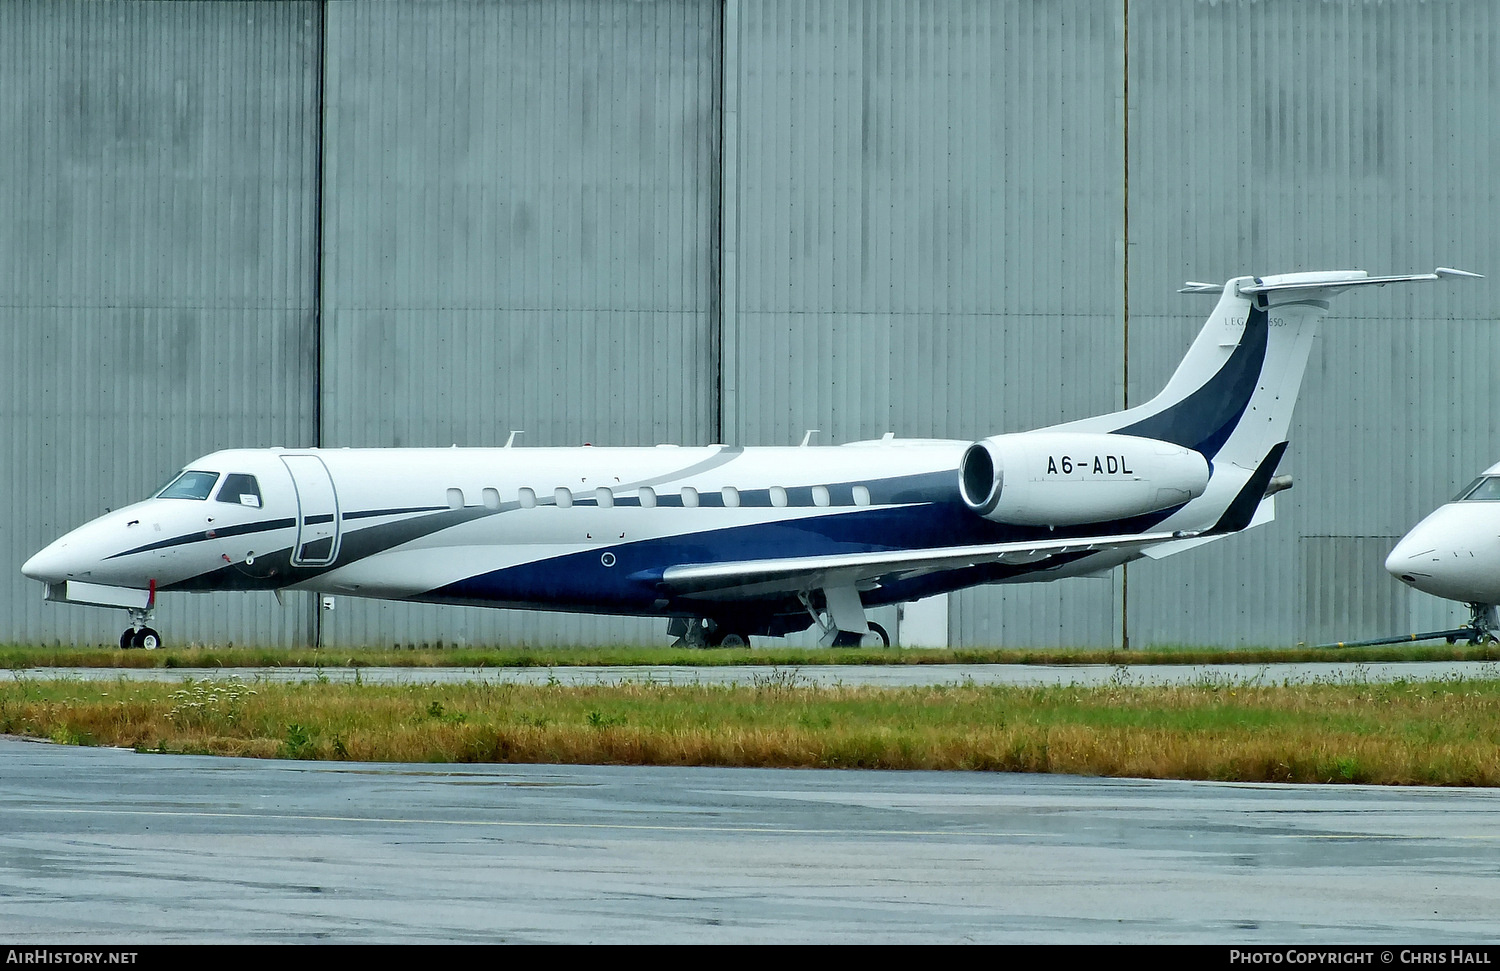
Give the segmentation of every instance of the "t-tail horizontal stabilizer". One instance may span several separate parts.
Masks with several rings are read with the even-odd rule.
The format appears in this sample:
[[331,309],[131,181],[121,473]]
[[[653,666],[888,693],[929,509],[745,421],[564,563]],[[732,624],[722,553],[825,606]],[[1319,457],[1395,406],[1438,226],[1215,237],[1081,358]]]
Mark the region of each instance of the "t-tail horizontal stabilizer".
[[[1260,278],[1252,278],[1254,282],[1237,284],[1236,291],[1242,294],[1281,293],[1299,290],[1323,290],[1338,292],[1350,287],[1369,285],[1383,286],[1390,283],[1435,281],[1447,278],[1473,278],[1482,279],[1484,275],[1453,268],[1438,267],[1432,273],[1370,277],[1366,271],[1321,271],[1285,274],[1264,281]],[[1184,293],[1223,293],[1225,285],[1189,281],[1177,292]]]

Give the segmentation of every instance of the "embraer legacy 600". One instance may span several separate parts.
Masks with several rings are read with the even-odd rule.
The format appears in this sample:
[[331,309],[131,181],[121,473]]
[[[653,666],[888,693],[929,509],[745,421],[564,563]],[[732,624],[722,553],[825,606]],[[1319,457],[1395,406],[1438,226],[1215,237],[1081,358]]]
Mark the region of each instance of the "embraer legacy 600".
[[1476,275],[1441,267],[1432,273],[1371,278],[1365,271],[1303,272],[1189,285],[1182,292],[1220,294],[1217,305],[1165,388],[1149,402],[1117,413],[975,441],[885,439],[827,447],[639,447],[226,450],[197,459],[154,496],[83,525],[47,546],[22,566],[51,600],[126,608],[132,619],[121,646],[155,647],[161,638],[149,625],[159,591],[291,590],[399,600],[669,617],[669,633],[692,645],[741,645],[752,635],[781,635],[819,624],[825,645],[886,636],[868,624],[865,610],[985,583],[1033,582],[1101,573],[1142,555],[1160,558],[1272,519],[1271,495],[1291,482],[1275,475],[1315,331],[1333,296],[1355,287]]

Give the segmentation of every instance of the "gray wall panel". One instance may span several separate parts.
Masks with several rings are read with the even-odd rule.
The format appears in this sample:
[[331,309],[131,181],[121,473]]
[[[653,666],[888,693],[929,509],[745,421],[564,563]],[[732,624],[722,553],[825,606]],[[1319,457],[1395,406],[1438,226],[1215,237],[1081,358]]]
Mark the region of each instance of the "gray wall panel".
[[[1118,5],[1042,3],[787,2],[738,3],[738,32],[726,39],[740,68],[727,109],[737,112],[736,181],[726,192],[726,225],[733,225],[734,279],[734,372],[726,375],[726,437],[742,445],[798,442],[806,428],[822,428],[821,442],[848,441],[894,431],[901,436],[976,437],[1070,419],[1119,406],[1122,397],[1123,145],[1120,115],[1123,22]],[[1112,643],[1114,587],[1086,582],[1030,591],[990,588],[955,597],[953,630],[962,642]]]
[[[1500,9],[1485,0],[1419,2],[870,0],[707,0],[332,4],[319,4],[72,2],[0,3],[0,350],[10,362],[0,405],[11,573],[0,586],[8,639],[113,641],[123,615],[47,605],[13,567],[65,528],[144,492],[194,455],[231,444],[499,444],[517,427],[525,444],[789,443],[814,426],[827,443],[881,435],[975,437],[1091,415],[1153,394],[1175,366],[1210,305],[1174,292],[1183,280],[1330,266],[1399,272],[1442,264],[1500,273]],[[1462,609],[1406,592],[1365,561],[1500,454],[1492,371],[1494,285],[1489,281],[1383,290],[1342,297],[1315,348],[1284,467],[1298,478],[1273,525],[1102,581],[982,588],[951,599],[957,643],[1077,644],[1144,643],[1268,644],[1447,625]],[[657,640],[659,624],[555,615],[340,602],[321,622],[331,643]],[[237,596],[165,601],[169,637],[291,643],[311,635],[310,604]]]
[[[1499,11],[1490,3],[1184,3],[1135,0],[1130,6],[1131,397],[1140,401],[1164,381],[1209,307],[1207,300],[1173,294],[1183,278],[1219,280],[1238,274],[1344,266],[1395,273],[1451,264],[1493,274],[1496,268],[1497,134]],[[1381,569],[1350,557],[1371,557],[1500,453],[1491,381],[1493,285],[1487,281],[1383,289],[1339,298],[1314,350],[1282,470],[1295,475],[1298,487],[1278,498],[1279,521],[1252,534],[1129,571],[1131,640],[1227,644],[1281,644],[1326,638],[1351,639],[1446,625],[1450,610],[1407,592]]]
[[[325,207],[323,440],[326,445],[500,445],[514,428],[525,432],[518,445],[704,443],[716,438],[719,8],[717,3],[568,0],[552,3],[338,4],[329,7]],[[617,619],[343,603],[323,619],[328,642],[640,640],[643,625]]]
[[[125,624],[125,613],[42,604],[41,587],[18,573],[25,558],[60,534],[110,507],[140,499],[182,465],[211,449],[239,445],[302,444],[312,440],[316,359],[312,322],[317,8],[310,4],[15,3],[0,5],[0,212],[0,343],[9,378],[0,399],[0,434],[7,446],[1,491],[10,528],[0,534],[6,567],[0,590],[7,640],[113,643]],[[271,597],[164,595],[161,625],[177,643],[203,639],[290,645],[310,636],[305,598],[293,597],[284,611]]]

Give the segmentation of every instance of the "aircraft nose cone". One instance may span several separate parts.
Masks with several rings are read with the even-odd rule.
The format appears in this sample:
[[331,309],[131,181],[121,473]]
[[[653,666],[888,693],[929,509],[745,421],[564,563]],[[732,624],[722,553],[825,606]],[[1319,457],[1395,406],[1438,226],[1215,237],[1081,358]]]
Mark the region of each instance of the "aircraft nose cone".
[[1412,541],[1412,537],[1409,533],[1391,550],[1384,562],[1385,569],[1394,576],[1409,584],[1415,583],[1416,572],[1422,572],[1418,567],[1414,558],[1417,548]]
[[58,578],[53,569],[54,559],[50,554],[50,548],[41,551],[29,558],[21,567],[21,572],[28,578],[45,582],[55,582]]
[[65,539],[56,541],[35,554],[22,565],[21,572],[28,578],[48,583],[62,582],[71,573],[76,572],[68,544]]
[[1451,538],[1441,531],[1424,528],[1424,524],[1420,524],[1398,542],[1388,555],[1384,563],[1386,571],[1403,583],[1425,593],[1446,597],[1452,597],[1450,587],[1456,573],[1462,565],[1456,557]]
[[1386,570],[1403,583],[1427,594],[1468,603],[1494,603],[1500,592],[1499,546],[1485,536],[1486,531],[1456,513],[1451,505],[1438,511],[1411,530],[1392,550],[1385,560]]

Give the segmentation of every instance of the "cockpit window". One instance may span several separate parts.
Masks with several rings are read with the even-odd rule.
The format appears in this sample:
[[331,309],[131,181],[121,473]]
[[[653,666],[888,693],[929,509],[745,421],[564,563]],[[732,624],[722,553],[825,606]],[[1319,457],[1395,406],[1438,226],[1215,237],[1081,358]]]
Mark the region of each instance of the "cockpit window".
[[1500,500],[1500,476],[1482,476],[1469,485],[1456,496],[1454,501],[1495,501]]
[[205,471],[185,471],[157,494],[157,498],[169,498],[202,500],[207,499],[215,483],[219,477],[218,473]]
[[234,503],[256,508],[261,507],[261,496],[256,478],[248,474],[231,473],[225,476],[224,481],[216,496],[217,501],[222,502]]

